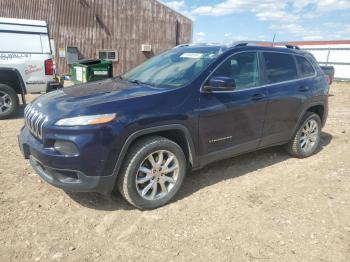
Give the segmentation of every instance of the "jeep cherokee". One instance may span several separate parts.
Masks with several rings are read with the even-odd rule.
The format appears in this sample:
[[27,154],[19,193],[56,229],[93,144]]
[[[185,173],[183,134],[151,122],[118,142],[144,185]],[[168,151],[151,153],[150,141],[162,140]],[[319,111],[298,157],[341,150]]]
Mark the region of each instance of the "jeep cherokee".
[[311,156],[319,147],[321,130],[327,118],[329,88],[324,74],[311,54],[295,46],[279,47],[258,46],[245,43],[230,46],[189,44],[182,45],[156,56],[121,76],[107,80],[75,86],[40,96],[25,108],[25,125],[21,130],[19,141],[21,150],[39,176],[54,186],[70,191],[90,191],[110,194],[117,188],[126,200],[139,209],[153,209],[168,203],[180,189],[187,170],[200,168],[212,162],[259,149],[277,145],[286,145],[287,151],[293,156],[300,158]]

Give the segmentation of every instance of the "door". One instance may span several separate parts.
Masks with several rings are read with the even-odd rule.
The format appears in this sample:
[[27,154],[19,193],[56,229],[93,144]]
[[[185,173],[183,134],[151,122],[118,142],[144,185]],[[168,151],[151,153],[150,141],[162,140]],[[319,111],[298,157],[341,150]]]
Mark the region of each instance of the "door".
[[307,82],[311,80],[309,75],[304,76],[299,74],[295,56],[292,54],[273,52],[262,52],[264,75],[268,93],[268,99],[264,129],[263,134],[263,138],[261,142],[261,147],[288,141],[291,137],[301,112],[303,102],[306,101],[311,94],[311,89]]
[[[199,134],[200,154],[208,157],[201,162],[209,162],[243,152],[255,149],[258,145],[262,134],[266,105],[266,87],[260,87],[260,81],[259,58],[258,53],[253,51],[248,51],[234,54],[224,61],[213,73],[209,78],[218,77],[226,77],[233,78],[236,86],[233,91],[224,91],[200,92],[200,99]],[[209,79],[205,85],[209,83]]]

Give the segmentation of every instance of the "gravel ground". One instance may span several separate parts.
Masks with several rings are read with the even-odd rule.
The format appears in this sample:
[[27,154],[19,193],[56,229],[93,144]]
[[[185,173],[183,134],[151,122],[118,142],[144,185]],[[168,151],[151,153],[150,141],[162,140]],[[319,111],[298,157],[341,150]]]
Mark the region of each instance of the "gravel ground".
[[17,135],[23,123],[22,117],[0,122],[0,261],[166,261],[345,261],[350,260],[350,84],[334,83],[331,88],[329,119],[322,135],[322,146],[317,154],[307,159],[300,160],[289,157],[281,147],[270,148],[216,163],[188,175],[176,200],[166,206],[153,211],[142,212],[131,207],[119,195],[112,201],[95,194],[78,194],[66,193],[41,181],[21,155],[17,146]]

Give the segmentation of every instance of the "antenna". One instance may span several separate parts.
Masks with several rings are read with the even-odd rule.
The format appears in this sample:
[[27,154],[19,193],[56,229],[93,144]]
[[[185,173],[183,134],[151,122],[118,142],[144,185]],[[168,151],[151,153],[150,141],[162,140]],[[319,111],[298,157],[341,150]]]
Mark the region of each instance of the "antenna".
[[275,32],[273,38],[272,43],[272,47],[274,47],[275,37],[276,39],[276,34]]

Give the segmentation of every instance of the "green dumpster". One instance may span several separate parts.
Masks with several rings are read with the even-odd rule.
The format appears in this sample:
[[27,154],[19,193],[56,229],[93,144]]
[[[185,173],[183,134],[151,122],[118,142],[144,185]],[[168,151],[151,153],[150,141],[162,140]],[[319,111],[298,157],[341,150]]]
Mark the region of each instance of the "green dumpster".
[[112,62],[107,60],[81,60],[72,65],[72,79],[75,84],[79,84],[89,82],[100,80],[101,80],[112,77],[113,75],[113,69]]

